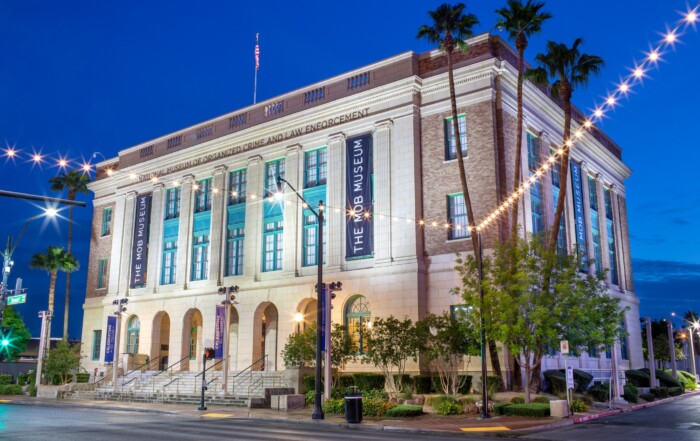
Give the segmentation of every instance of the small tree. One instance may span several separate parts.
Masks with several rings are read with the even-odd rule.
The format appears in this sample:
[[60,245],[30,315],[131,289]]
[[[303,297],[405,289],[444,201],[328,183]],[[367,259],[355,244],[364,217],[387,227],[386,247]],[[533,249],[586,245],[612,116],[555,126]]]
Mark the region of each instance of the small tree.
[[454,318],[448,313],[439,316],[432,314],[415,324],[420,342],[420,353],[425,356],[427,361],[436,365],[440,379],[441,388],[446,395],[456,395],[467,379],[466,375],[460,375],[463,371],[465,355],[478,355],[480,347],[474,329],[466,322]]
[[66,341],[62,339],[54,349],[49,350],[48,355],[44,363],[44,372],[47,378],[51,380],[58,377],[61,385],[68,382],[68,378],[71,373],[76,372],[79,367],[82,356],[80,354],[80,344],[71,345]]
[[410,318],[400,320],[391,316],[385,319],[381,318],[375,318],[371,329],[368,333],[368,348],[362,363],[375,365],[383,373],[390,398],[396,400],[403,387],[403,377],[408,359],[416,361],[420,345],[415,326]]
[[19,354],[25,352],[27,343],[31,338],[31,334],[26,328],[21,314],[15,310],[14,306],[8,306],[4,311],[2,322],[2,327],[9,328],[10,337],[9,340],[9,344],[6,350],[3,350],[1,359],[6,357],[8,361],[15,361]]
[[[343,370],[348,362],[355,361],[357,357],[357,348],[347,331],[347,327],[339,324],[335,323],[331,333],[331,345],[332,349],[331,354],[331,364],[333,368]],[[337,384],[338,378],[336,374],[333,378],[334,388]]]

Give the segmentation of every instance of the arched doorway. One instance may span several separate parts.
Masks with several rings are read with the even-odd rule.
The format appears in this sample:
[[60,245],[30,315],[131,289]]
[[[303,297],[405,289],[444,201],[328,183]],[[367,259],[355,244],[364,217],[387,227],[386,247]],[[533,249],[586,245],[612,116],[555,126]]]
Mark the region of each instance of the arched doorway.
[[253,362],[262,361],[254,366],[254,370],[264,370],[273,371],[277,370],[277,343],[278,319],[279,321],[278,311],[274,304],[266,302],[259,305],[255,313],[254,319],[253,338]]
[[239,369],[238,362],[238,346],[239,324],[239,314],[235,307],[231,306],[230,316],[230,323],[229,338],[228,342],[229,346],[229,372],[234,372]]
[[153,321],[150,357],[152,362],[148,369],[164,370],[169,364],[170,320],[169,316],[165,311],[161,311],[156,314]]
[[[203,347],[202,342],[202,330],[203,322],[201,312],[197,309],[190,309],[185,315],[183,321],[182,357],[185,358],[181,364],[181,370],[187,370],[192,371],[201,369]],[[184,357],[189,356],[188,359]]]
[[299,304],[294,316],[295,326],[295,332],[302,332],[312,325],[317,322],[317,300],[313,298],[304,298]]
[[344,319],[348,334],[358,354],[365,354],[367,349],[367,336],[366,334],[367,328],[371,326],[371,312],[366,298],[361,295],[353,295],[347,302],[345,309]]
[[140,330],[140,321],[138,316],[133,315],[135,316],[131,316],[127,322],[126,337],[126,348],[125,352],[129,354],[137,354],[139,350]]

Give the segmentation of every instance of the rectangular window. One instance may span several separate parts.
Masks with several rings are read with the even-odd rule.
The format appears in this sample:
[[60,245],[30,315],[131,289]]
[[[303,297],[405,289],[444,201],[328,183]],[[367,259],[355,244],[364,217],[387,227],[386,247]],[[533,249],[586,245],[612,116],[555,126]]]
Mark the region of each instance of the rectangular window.
[[180,187],[174,187],[166,190],[165,220],[178,218],[180,213]]
[[278,159],[280,160],[273,161],[266,163],[265,193],[266,198],[267,197],[277,192],[277,178],[284,178],[285,174],[285,159]]
[[604,197],[606,220],[606,224],[608,244],[608,251],[610,266],[611,284],[618,285],[618,277],[616,265],[615,246],[613,215],[612,203],[611,198],[611,193],[609,188],[604,188]]
[[[530,187],[531,210],[532,224],[532,234],[538,234],[543,231],[544,227],[543,223],[542,188],[541,180],[537,179]],[[529,172],[529,176],[534,176],[540,164],[540,159],[538,138],[531,133],[527,133],[528,166]]]
[[325,147],[305,153],[305,188],[309,188],[326,184],[327,178],[327,150]]
[[[625,360],[629,360],[628,347],[627,336],[622,336],[624,337],[620,337],[619,341],[620,343],[621,359]],[[620,327],[622,331],[626,333],[626,327],[625,325],[624,320],[620,323]]]
[[[553,200],[553,206],[555,211],[558,203],[561,185],[560,167],[561,163],[561,159],[560,156],[551,169],[551,176]],[[561,217],[557,239],[557,244],[556,244],[559,254],[566,254],[565,225],[565,217],[563,212]],[[554,149],[550,149],[550,154],[554,153]]]
[[162,263],[161,284],[164,285],[172,284],[176,283],[176,273],[177,251],[177,240],[173,240],[164,243],[164,247],[162,255]]
[[[304,226],[303,249],[304,247],[303,262],[303,266],[313,266],[318,264],[318,250],[317,246],[318,240],[318,219],[308,210],[304,210]],[[325,227],[326,223],[324,221],[324,235],[323,239],[324,243],[323,254],[323,261],[325,264],[326,258],[326,238],[327,236]]]
[[191,280],[193,281],[204,280],[208,279],[209,237],[207,233],[202,235],[195,235],[193,243],[192,269]]
[[101,346],[102,330],[93,330],[93,335],[92,356],[92,360],[97,362],[100,358]]
[[263,236],[264,247],[263,262],[263,271],[273,271],[282,269],[283,237],[283,221],[279,220],[280,221],[269,221],[265,224]]
[[203,212],[211,210],[212,192],[212,182],[211,178],[207,178],[197,182],[194,196],[195,202],[194,208],[194,212],[197,213]]
[[247,169],[241,169],[230,173],[228,197],[228,205],[233,205],[246,202],[247,182]]
[[[445,133],[445,156],[446,160],[452,160],[457,159],[456,140],[454,132],[453,117],[449,117],[444,119]],[[458,127],[460,138],[461,148],[463,157],[467,157],[467,145],[466,122],[466,115],[461,113],[458,117]]]
[[107,207],[103,209],[102,228],[101,236],[106,236],[111,234],[112,222],[112,207]]
[[450,240],[461,239],[469,237],[468,223],[465,202],[463,194],[448,195],[448,208],[449,224],[448,239]]
[[107,284],[107,279],[106,277],[108,269],[108,258],[103,258],[99,260],[98,268],[97,283],[97,289],[106,288]]
[[226,254],[227,258],[226,263],[226,276],[237,276],[243,274],[243,263],[244,241],[245,233],[243,228],[230,228],[229,226],[227,234],[227,245]]
[[596,179],[588,175],[590,209],[592,236],[596,272],[599,276],[601,273],[601,260],[600,237],[598,213],[598,207],[596,187]]

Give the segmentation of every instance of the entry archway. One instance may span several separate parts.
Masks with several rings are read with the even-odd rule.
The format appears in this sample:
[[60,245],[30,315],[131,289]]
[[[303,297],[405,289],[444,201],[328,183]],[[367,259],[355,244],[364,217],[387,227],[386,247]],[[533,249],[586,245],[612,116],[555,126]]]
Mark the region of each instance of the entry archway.
[[153,320],[151,344],[150,358],[153,362],[148,368],[162,370],[166,368],[169,364],[170,324],[170,318],[167,312],[163,311],[159,311],[155,316]]
[[275,305],[270,302],[265,302],[260,304],[256,310],[254,317],[253,330],[253,362],[260,360],[264,362],[258,363],[254,367],[255,370],[264,370],[273,371],[277,370],[278,325],[279,319],[278,311]]
[[203,347],[202,345],[203,325],[203,321],[201,312],[197,308],[188,310],[183,319],[183,328],[182,349],[181,353],[183,358],[189,355],[189,357],[184,359],[181,364],[181,370],[199,370],[201,367]]
[[295,320],[295,332],[302,332],[317,322],[317,299],[308,297],[302,300],[299,304],[295,313],[294,322]]

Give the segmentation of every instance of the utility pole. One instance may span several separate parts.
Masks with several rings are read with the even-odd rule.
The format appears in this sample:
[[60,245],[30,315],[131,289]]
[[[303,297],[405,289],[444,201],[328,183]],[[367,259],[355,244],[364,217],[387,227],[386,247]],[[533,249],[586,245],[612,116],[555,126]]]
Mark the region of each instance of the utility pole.
[[651,329],[651,318],[646,316],[645,322],[647,341],[648,357],[649,361],[650,377],[650,387],[658,387],[658,380],[656,380],[656,370],[654,353],[652,332]]
[[671,364],[673,377],[676,378],[678,377],[677,372],[676,356],[675,351],[675,347],[673,335],[673,330],[671,320],[668,320],[667,323],[669,346]]
[[36,375],[35,380],[35,385],[39,385],[42,384],[42,380],[43,360],[46,356],[46,352],[47,340],[51,340],[47,337],[48,331],[50,328],[50,323],[52,315],[52,311],[40,311],[38,315],[42,320],[37,367]]

